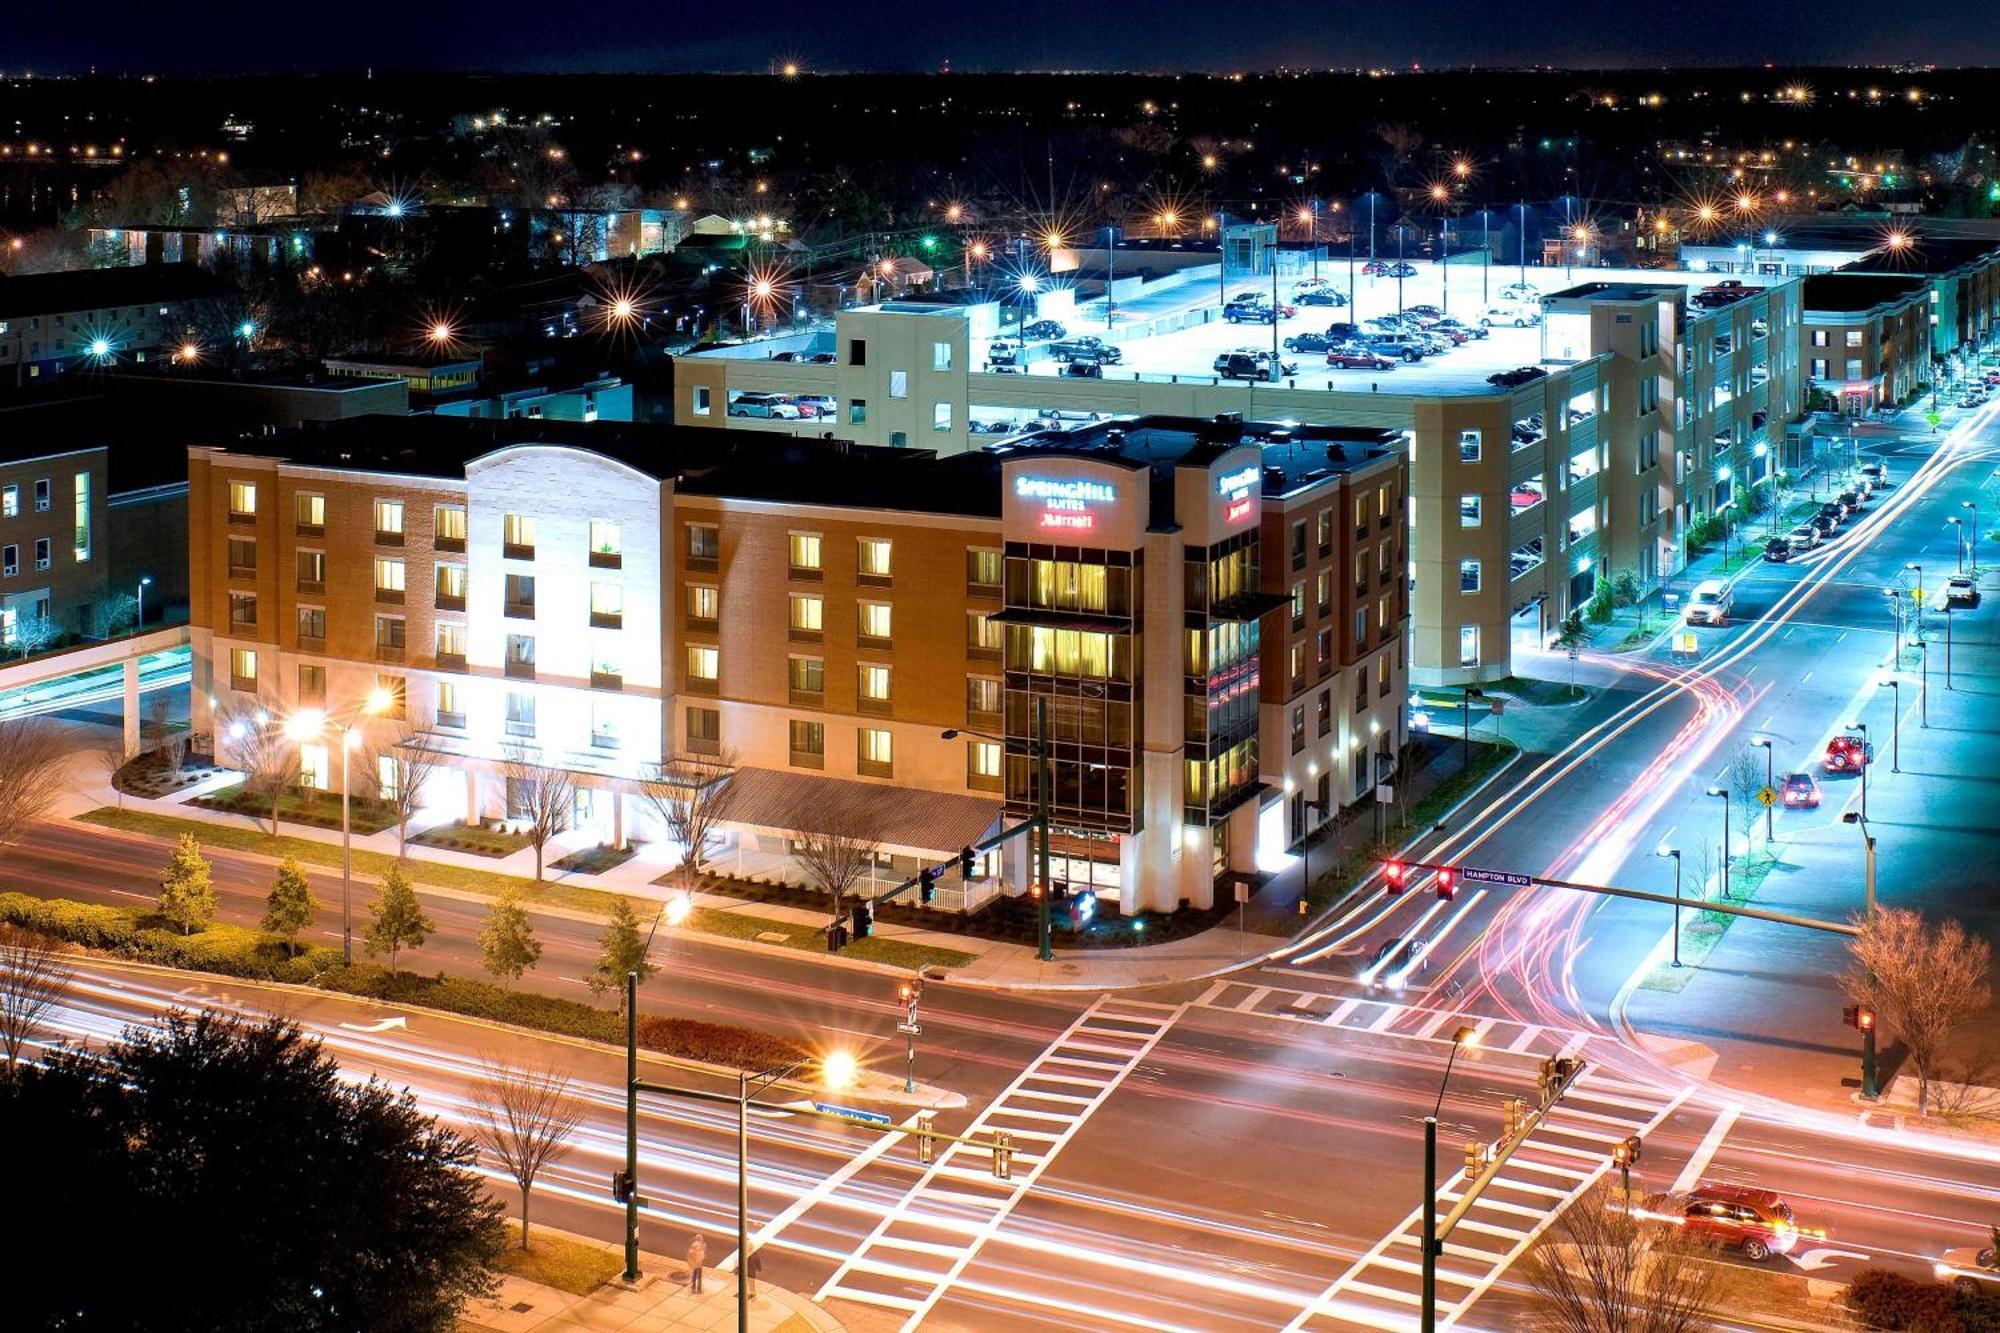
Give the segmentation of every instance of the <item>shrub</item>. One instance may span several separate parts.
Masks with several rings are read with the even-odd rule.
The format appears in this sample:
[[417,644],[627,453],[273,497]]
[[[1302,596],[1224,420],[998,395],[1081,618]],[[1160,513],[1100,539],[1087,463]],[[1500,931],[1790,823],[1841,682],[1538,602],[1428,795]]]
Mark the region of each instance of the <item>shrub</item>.
[[1622,572],[1611,583],[1611,595],[1614,607],[1622,608],[1629,607],[1639,602],[1640,590],[1637,580],[1631,572]]
[[1966,1333],[1966,1322],[1959,1316],[1957,1293],[1949,1286],[1912,1278],[1889,1270],[1871,1269],[1862,1271],[1849,1286],[1844,1297],[1847,1306],[1866,1327],[1887,1330],[1909,1330],[1913,1333]]
[[777,1068],[805,1057],[809,1053],[803,1045],[786,1038],[758,1031],[661,1015],[642,1015],[637,1029],[640,1046],[664,1054],[757,1070]]

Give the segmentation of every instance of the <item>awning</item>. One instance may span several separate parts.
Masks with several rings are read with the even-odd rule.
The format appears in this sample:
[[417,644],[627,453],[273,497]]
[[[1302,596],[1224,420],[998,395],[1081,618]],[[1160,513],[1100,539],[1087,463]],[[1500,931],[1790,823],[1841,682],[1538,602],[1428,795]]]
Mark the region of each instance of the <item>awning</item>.
[[1002,813],[1002,800],[858,782],[797,772],[742,767],[731,778],[722,815],[727,822],[785,834],[796,831],[804,818],[827,817],[888,849],[950,855],[992,833]]

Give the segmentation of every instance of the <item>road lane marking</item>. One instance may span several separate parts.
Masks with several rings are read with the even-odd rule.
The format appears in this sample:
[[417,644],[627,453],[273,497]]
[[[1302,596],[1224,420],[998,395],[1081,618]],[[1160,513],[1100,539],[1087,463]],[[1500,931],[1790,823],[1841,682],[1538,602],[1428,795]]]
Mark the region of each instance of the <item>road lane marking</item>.
[[1670,1193],[1683,1194],[1694,1186],[1706,1170],[1740,1115],[1743,1107],[1736,1103],[1727,1102],[1671,1187]]

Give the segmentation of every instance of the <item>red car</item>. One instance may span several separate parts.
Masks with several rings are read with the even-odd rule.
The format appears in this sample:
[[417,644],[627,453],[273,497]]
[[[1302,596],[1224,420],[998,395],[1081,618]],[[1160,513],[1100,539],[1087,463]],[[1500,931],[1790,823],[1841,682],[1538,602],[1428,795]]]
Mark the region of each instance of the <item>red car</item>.
[[1387,358],[1363,349],[1333,348],[1326,353],[1326,363],[1329,367],[1354,369],[1390,370],[1395,364]]
[[1748,1260],[1761,1261],[1773,1254],[1788,1254],[1797,1244],[1801,1234],[1789,1205],[1775,1191],[1734,1185],[1703,1183],[1684,1197],[1656,1196],[1647,1200],[1644,1210],[1646,1217],[1684,1227],[1693,1238],[1741,1251]]
[[1817,809],[1821,802],[1821,789],[1819,783],[1809,772],[1788,774],[1784,779],[1781,794],[1782,803],[1785,809]]
[[1829,741],[1823,760],[1823,768],[1830,773],[1853,773],[1858,772],[1873,761],[1873,744],[1864,738],[1841,734]]

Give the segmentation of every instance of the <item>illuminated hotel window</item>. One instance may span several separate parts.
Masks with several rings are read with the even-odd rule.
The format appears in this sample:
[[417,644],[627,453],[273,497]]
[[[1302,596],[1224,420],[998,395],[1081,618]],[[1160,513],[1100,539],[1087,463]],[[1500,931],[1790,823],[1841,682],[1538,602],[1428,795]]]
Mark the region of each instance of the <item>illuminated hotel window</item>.
[[439,550],[464,551],[467,532],[467,510],[462,506],[439,505],[434,508],[434,541]]
[[887,538],[860,538],[858,542],[857,573],[865,580],[888,580],[892,575],[892,542]]
[[377,542],[400,543],[404,535],[404,506],[401,501],[377,499],[373,504],[374,526]]
[[823,600],[819,595],[805,594],[791,594],[790,599],[790,611],[789,626],[794,635],[811,637],[823,634]]
[[817,533],[791,532],[788,539],[789,567],[794,574],[818,574],[823,570],[821,537]]
[[701,682],[713,686],[718,679],[719,665],[719,649],[713,646],[691,645],[687,649],[688,676],[692,682]]
[[860,664],[857,668],[857,697],[864,710],[872,705],[887,706],[891,698],[891,671],[888,666],[877,664]]
[[892,639],[892,604],[879,602],[861,602],[858,609],[858,632],[860,639],[886,641]]
[[257,511],[257,493],[255,484],[233,480],[228,487],[229,505],[229,515],[233,518],[243,518],[254,517]]
[[893,777],[893,748],[892,733],[885,729],[861,728],[857,730],[857,771],[865,776]]

